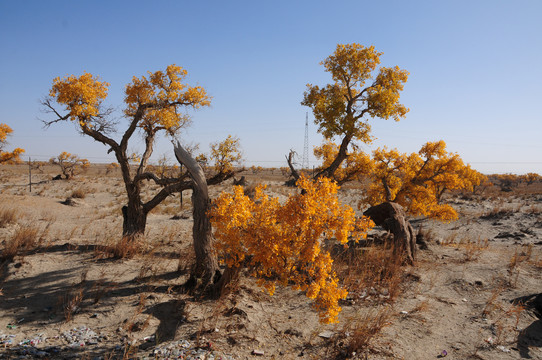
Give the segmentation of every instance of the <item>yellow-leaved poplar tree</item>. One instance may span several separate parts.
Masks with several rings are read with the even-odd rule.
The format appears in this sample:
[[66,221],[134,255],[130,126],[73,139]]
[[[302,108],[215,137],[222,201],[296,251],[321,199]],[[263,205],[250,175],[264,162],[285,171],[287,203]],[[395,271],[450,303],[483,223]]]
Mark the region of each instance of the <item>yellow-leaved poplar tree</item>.
[[236,137],[229,135],[224,141],[211,144],[210,147],[211,152],[210,157],[214,160],[214,164],[213,168],[216,173],[229,173],[234,171],[233,165],[239,163],[242,158],[242,154],[240,150],[240,140]]
[[[190,188],[191,184],[187,174],[167,178],[160,177],[148,169],[148,165],[157,135],[160,132],[173,137],[184,127],[190,123],[190,117],[186,110],[194,110],[209,106],[212,101],[203,87],[186,85],[185,80],[188,71],[174,64],[169,66],[163,71],[148,72],[148,76],[134,77],[125,89],[125,101],[124,116],[128,124],[120,140],[116,140],[111,136],[115,131],[116,120],[113,114],[113,109],[104,105],[108,93],[109,83],[100,80],[100,78],[89,73],[78,76],[70,75],[63,78],[55,78],[48,95],[42,103],[46,111],[53,115],[53,120],[43,122],[48,126],[61,121],[73,121],[82,133],[105,145],[109,148],[108,152],[113,152],[119,165],[126,190],[128,202],[123,208],[123,236],[131,236],[144,234],[146,224],[147,214],[171,194]],[[128,150],[129,141],[135,133],[142,134],[144,147],[143,152],[135,158]],[[146,181],[151,181],[160,186],[160,190],[153,196],[144,200],[141,195],[143,186]],[[208,180],[212,184],[232,176],[233,173],[221,173]],[[132,161],[136,161],[135,166],[130,166]],[[55,103],[62,108],[57,110]]]
[[76,155],[64,151],[56,157],[50,158],[49,162],[54,165],[58,165],[61,169],[61,171],[65,179],[70,179],[81,172],[86,170],[90,166],[90,162],[86,159],[80,158]]
[[314,305],[319,313],[321,321],[326,323],[335,322],[340,311],[338,300],[346,298],[347,292],[340,287],[338,279],[332,269],[332,260],[329,253],[321,248],[324,236],[333,236],[341,243],[345,244],[351,236],[354,240],[364,237],[373,224],[368,218],[357,219],[352,208],[340,203],[337,196],[338,185],[325,177],[313,181],[301,176],[296,185],[304,191],[289,197],[282,205],[277,198],[272,198],[265,194],[264,187],[258,186],[252,199],[245,195],[242,187],[236,186],[233,193],[223,193],[215,200],[210,212],[219,258],[231,269],[248,266],[261,285],[273,294],[277,284],[285,286],[289,285],[306,292],[307,296],[314,300]]
[[7,144],[7,139],[13,131],[11,127],[4,123],[0,123],[0,164],[7,163],[17,163],[21,161],[20,156],[26,150],[19,148],[17,148],[12,151],[4,151],[4,148]]
[[529,185],[534,184],[532,183],[538,182],[542,180],[542,176],[536,173],[531,172],[521,176],[521,179]]
[[371,205],[376,205],[385,202],[396,202],[403,206],[409,214],[422,215],[445,221],[451,221],[457,219],[457,213],[450,205],[441,203],[441,198],[446,190],[458,190],[462,189],[471,191],[484,180],[485,176],[474,170],[463,162],[459,154],[447,152],[445,142],[441,141],[425,143],[418,153],[406,154],[399,152],[395,149],[379,148],[373,152],[373,169],[369,176],[372,180],[365,201]]
[[410,110],[400,103],[400,95],[408,78],[409,73],[397,67],[379,67],[381,53],[377,52],[373,46],[365,47],[359,44],[337,44],[336,51],[321,63],[332,78],[333,82],[322,87],[316,85],[308,84],[301,105],[311,107],[318,130],[326,140],[332,140],[337,137],[340,143],[334,158],[314,176],[316,177],[325,176],[331,178],[349,154],[349,145],[354,142],[368,143],[372,141],[370,120],[375,118],[400,120]]

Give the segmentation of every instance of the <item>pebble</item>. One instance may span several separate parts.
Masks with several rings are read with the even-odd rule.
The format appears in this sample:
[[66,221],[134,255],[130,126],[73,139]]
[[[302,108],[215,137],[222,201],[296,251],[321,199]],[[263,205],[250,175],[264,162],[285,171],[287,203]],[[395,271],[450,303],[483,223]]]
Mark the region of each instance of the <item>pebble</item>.
[[332,331],[326,330],[318,334],[318,336],[324,338],[328,339],[332,337],[333,337],[334,333]]
[[235,360],[232,356],[220,353],[210,349],[198,348],[188,341],[186,340],[180,340],[160,344],[154,349],[150,357],[144,358],[145,360],[156,359],[168,359],[177,358],[189,360],[197,360],[201,359],[212,360]]
[[105,337],[100,336],[86,326],[82,326],[80,327],[71,329],[62,333],[62,337],[66,340],[71,348],[83,347],[86,345],[95,345]]
[[[76,349],[83,349],[87,346],[91,345],[95,345],[107,338],[98,334],[86,326],[81,326],[64,332],[59,336],[49,338],[50,339],[57,339],[62,338],[68,344],[63,347],[57,346],[52,346],[42,347],[49,337],[42,333],[38,334],[32,338],[26,338],[16,342],[17,335],[0,333],[0,345],[4,348],[9,348],[15,354],[19,355],[19,358],[27,358],[27,356],[34,358],[53,358],[64,352],[72,353]],[[234,357],[212,349],[210,345],[206,348],[199,347],[186,340],[179,340],[159,344],[154,349],[148,349],[152,352],[147,357],[143,357],[144,360],[159,359],[213,360],[234,360]],[[155,335],[144,337],[142,340],[148,342],[155,342]],[[117,344],[116,349],[121,350],[123,346]],[[259,352],[264,353],[260,350],[255,350],[259,356]],[[37,346],[40,344],[42,344],[38,350]]]

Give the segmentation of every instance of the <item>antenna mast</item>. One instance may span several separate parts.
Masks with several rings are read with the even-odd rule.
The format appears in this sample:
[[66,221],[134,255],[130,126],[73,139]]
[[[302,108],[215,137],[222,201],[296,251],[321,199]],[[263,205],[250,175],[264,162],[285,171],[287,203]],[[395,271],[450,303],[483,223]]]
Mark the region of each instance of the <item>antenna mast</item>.
[[305,132],[304,145],[303,157],[302,162],[302,169],[309,169],[308,153],[309,149],[308,140],[308,112],[306,112]]

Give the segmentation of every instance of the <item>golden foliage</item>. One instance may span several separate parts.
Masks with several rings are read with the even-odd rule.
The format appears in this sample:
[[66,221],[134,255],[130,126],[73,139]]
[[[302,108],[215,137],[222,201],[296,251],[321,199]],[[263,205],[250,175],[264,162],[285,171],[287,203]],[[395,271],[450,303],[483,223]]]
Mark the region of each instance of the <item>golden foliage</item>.
[[[348,153],[346,158],[335,172],[333,178],[339,185],[349,181],[366,176],[372,171],[373,164],[370,157],[355,146],[353,150]],[[316,158],[322,160],[322,164],[320,168],[325,168],[331,165],[339,151],[339,146],[331,141],[327,141],[320,146],[314,148],[314,154]]]
[[7,124],[0,123],[0,164],[5,163],[17,163],[21,162],[20,155],[26,151],[20,148],[17,148],[10,152],[8,151],[3,151],[4,146],[7,144],[7,139],[13,131]]
[[125,101],[127,105],[125,112],[127,116],[133,117],[144,108],[148,108],[139,125],[148,133],[152,133],[162,129],[174,134],[180,127],[187,123],[189,119],[187,115],[183,114],[178,111],[181,106],[196,109],[201,107],[210,105],[210,98],[202,87],[191,87],[182,83],[188,72],[181,67],[173,64],[168,66],[165,72],[161,71],[157,71],[152,73],[148,71],[149,77],[142,76],[141,78],[133,77],[132,83],[126,86],[125,95]]
[[536,173],[528,173],[526,174],[521,176],[522,181],[526,182],[529,186],[530,185],[535,182],[538,182],[542,180],[542,176]]
[[0,123],[0,146],[3,146],[6,142],[8,135],[9,135],[14,131],[6,124]]
[[[128,84],[125,91],[125,102],[127,106],[124,112],[128,117],[136,120],[138,127],[143,128],[147,134],[153,134],[160,130],[164,130],[171,134],[175,133],[180,127],[188,122],[189,116],[180,111],[181,107],[190,107],[194,109],[210,105],[210,98],[202,87],[191,87],[182,83],[188,72],[177,65],[169,65],[165,71],[148,72],[149,77],[142,76],[141,78],[133,77],[132,83]],[[65,110],[68,111],[67,117],[60,117],[59,121],[67,119],[78,122],[82,130],[92,133],[92,129],[102,131],[113,124],[104,125],[102,103],[107,98],[109,83],[100,81],[99,77],[86,72],[79,77],[72,75],[63,78],[55,77],[49,96],[59,103],[65,106]]]
[[376,205],[386,201],[392,201],[401,204],[410,213],[416,215],[423,215],[445,221],[456,220],[457,214],[450,205],[440,203],[441,197],[446,190],[456,190],[463,189],[471,191],[484,180],[485,176],[474,170],[469,165],[465,165],[457,153],[447,153],[445,141],[436,142],[429,142],[422,146],[421,151],[409,155],[400,153],[395,149],[379,148],[373,152],[374,167],[370,176],[373,181],[370,186],[365,201],[372,205]]
[[399,103],[400,94],[410,73],[397,67],[389,68],[383,67],[377,70],[382,53],[376,52],[373,46],[365,47],[359,44],[337,44],[336,51],[321,63],[331,75],[334,82],[323,87],[308,84],[301,104],[312,108],[315,118],[315,122],[319,127],[318,131],[323,134],[326,139],[330,139],[336,136],[348,136],[366,143],[371,141],[370,127],[364,115],[374,118],[379,117],[385,119],[392,118],[397,121],[404,117],[409,110],[403,105]]
[[79,121],[81,127],[87,126],[92,127],[90,123],[91,118],[100,115],[100,107],[103,101],[107,96],[108,88],[110,84],[106,82],[99,81],[99,77],[96,77],[89,73],[85,73],[78,77],[72,75],[62,78],[58,77],[53,80],[53,86],[48,94],[59,103],[65,105],[65,110],[69,112],[69,119],[73,121]]
[[141,156],[136,153],[137,152],[132,152],[128,157],[128,162],[133,164],[137,164],[141,162]]
[[86,159],[79,158],[77,155],[66,152],[63,152],[57,156],[59,157],[49,159],[50,164],[58,165],[61,169],[62,173],[66,179],[72,178],[79,173],[86,170],[90,166],[90,162]]
[[372,227],[372,222],[366,218],[356,220],[353,209],[341,204],[337,197],[338,186],[325,177],[314,181],[301,177],[296,185],[304,192],[292,196],[283,204],[265,194],[263,186],[257,186],[253,199],[243,194],[243,188],[238,186],[234,188],[234,194],[222,193],[215,202],[210,212],[215,236],[217,240],[216,247],[223,261],[230,267],[239,267],[246,263],[253,270],[253,274],[272,295],[276,285],[290,285],[305,292],[313,301],[323,323],[336,322],[340,308],[337,301],[346,297],[347,292],[339,286],[338,279],[332,269],[332,260],[328,252],[320,248],[323,236],[335,236],[338,241],[345,244],[350,234],[355,240],[366,236],[367,231]]
[[[222,142],[213,143],[210,145],[211,151],[210,160],[214,162],[214,170],[218,173],[226,174],[234,170],[234,165],[240,162],[242,158],[242,154],[240,148],[240,142],[238,138],[230,135]],[[201,156],[197,161],[203,162]],[[205,158],[205,162],[210,161]]]

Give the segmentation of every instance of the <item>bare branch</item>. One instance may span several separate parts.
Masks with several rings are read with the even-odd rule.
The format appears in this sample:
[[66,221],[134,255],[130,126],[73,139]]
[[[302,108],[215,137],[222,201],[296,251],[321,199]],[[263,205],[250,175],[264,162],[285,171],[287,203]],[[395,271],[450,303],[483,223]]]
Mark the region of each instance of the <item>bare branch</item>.
[[153,173],[149,172],[143,172],[145,173],[138,174],[135,176],[133,182],[135,183],[144,180],[150,180],[154,181],[157,185],[163,186],[167,186],[173,184],[178,183],[184,180],[188,177],[188,174],[183,174],[178,178],[160,178]]
[[159,193],[158,193],[150,200],[144,204],[143,203],[143,208],[146,213],[150,211],[158,205],[171,194],[185,190],[191,189],[192,183],[191,181],[183,181],[177,183],[171,184],[162,188]]
[[44,112],[48,114],[54,114],[57,118],[51,121],[41,120],[44,125],[45,128],[47,128],[53,124],[57,122],[68,120],[70,116],[70,113],[67,114],[63,116],[58,113],[56,109],[52,106],[51,99],[50,97],[45,97],[44,99],[40,101],[40,104],[45,107]]

